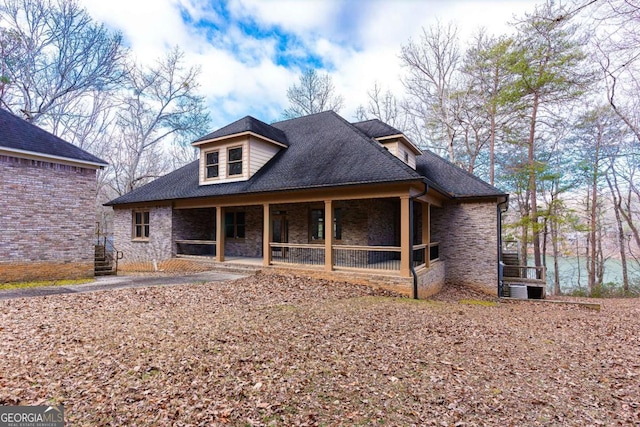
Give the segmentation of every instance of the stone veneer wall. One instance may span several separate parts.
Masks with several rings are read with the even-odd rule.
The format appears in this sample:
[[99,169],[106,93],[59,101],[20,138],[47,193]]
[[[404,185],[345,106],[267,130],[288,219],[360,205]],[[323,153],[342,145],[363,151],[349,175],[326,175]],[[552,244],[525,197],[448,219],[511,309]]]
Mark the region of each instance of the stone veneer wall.
[[86,278],[93,276],[94,260],[96,170],[0,155],[0,194],[2,198],[2,211],[0,215],[0,282]]
[[[175,250],[172,243],[173,222],[172,221],[172,206],[149,206],[132,209],[115,208],[113,217],[114,225],[114,245],[116,249],[123,252],[123,258],[120,262],[124,265],[139,262],[153,261],[154,260],[159,261],[171,258]],[[133,218],[131,213],[135,210],[149,210],[150,215],[149,224],[150,228],[148,240],[134,240],[132,230]]]
[[448,204],[441,208],[431,207],[431,221],[432,241],[440,243],[440,259],[446,263],[446,283],[456,283],[472,287],[491,294],[497,294],[498,269],[497,248],[497,216],[496,201],[490,202],[472,202],[456,204]]
[[445,261],[438,261],[431,263],[429,269],[418,270],[418,297],[421,299],[427,298],[439,292],[446,282],[446,276]]

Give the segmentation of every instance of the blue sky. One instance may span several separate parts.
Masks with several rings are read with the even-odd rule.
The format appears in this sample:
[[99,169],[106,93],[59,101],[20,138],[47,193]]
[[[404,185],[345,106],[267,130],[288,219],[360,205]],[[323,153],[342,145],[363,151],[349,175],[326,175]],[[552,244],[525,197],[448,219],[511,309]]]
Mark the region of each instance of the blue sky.
[[473,0],[238,0],[213,1],[185,0],[80,0],[94,18],[122,32],[126,42],[140,62],[151,62],[177,44],[185,53],[188,64],[201,67],[201,94],[206,97],[212,120],[212,130],[248,114],[267,122],[278,120],[287,106],[286,89],[296,82],[301,70],[312,67],[330,74],[338,92],[346,99],[341,115],[351,121],[358,106],[367,102],[367,92],[376,83],[402,97],[403,91],[400,79],[402,71],[398,58],[401,46],[411,38],[418,38],[423,28],[434,24],[438,20],[443,23],[454,22],[460,30],[462,42],[481,26],[493,34],[509,32],[507,22],[532,10],[538,1],[528,0],[495,1]]

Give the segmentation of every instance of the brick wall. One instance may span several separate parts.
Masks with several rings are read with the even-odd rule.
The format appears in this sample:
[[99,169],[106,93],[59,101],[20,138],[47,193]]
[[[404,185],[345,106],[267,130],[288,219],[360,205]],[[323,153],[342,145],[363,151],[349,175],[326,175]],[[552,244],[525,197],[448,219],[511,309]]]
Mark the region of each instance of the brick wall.
[[172,243],[172,231],[173,227],[172,218],[172,206],[156,206],[139,207],[134,210],[149,210],[149,240],[137,240],[132,238],[133,210],[118,208],[114,209],[113,221],[114,221],[114,245],[116,249],[123,252],[123,258],[120,262],[124,265],[133,263],[165,260],[171,258],[175,250]]
[[225,256],[235,256],[258,257],[262,257],[263,225],[263,206],[250,206],[248,207],[240,207],[227,210],[224,212],[245,212],[245,239],[225,239]]
[[2,199],[0,218],[0,281],[26,281],[48,279],[69,279],[93,277],[95,218],[96,170],[0,155],[0,192]]
[[446,205],[442,208],[431,207],[431,223],[432,241],[440,243],[440,259],[446,262],[446,283],[456,283],[476,288],[485,292],[493,294],[497,294],[497,270],[498,266],[497,253],[497,220],[496,201],[484,202],[453,204]]

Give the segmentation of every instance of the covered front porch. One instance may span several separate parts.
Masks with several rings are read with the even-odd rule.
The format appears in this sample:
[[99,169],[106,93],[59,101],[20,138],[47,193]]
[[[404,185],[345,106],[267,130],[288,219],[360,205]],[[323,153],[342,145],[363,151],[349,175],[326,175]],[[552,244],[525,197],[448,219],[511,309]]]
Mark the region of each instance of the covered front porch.
[[432,203],[407,196],[395,197],[356,198],[333,198],[319,201],[269,202],[258,204],[242,204],[200,203],[197,207],[192,204],[174,205],[172,221],[173,256],[206,258],[219,264],[298,268],[329,272],[340,271],[410,279],[415,275],[422,275],[440,260],[440,243],[431,241],[430,222]]

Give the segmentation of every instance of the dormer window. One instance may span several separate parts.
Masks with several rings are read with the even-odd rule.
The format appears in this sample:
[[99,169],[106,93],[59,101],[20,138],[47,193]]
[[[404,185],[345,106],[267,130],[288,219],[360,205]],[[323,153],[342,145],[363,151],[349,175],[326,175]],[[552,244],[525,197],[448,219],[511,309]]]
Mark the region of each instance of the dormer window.
[[208,179],[213,178],[217,178],[219,175],[219,151],[206,152],[206,178]]
[[228,176],[242,175],[243,171],[242,158],[242,147],[237,147],[228,149]]

